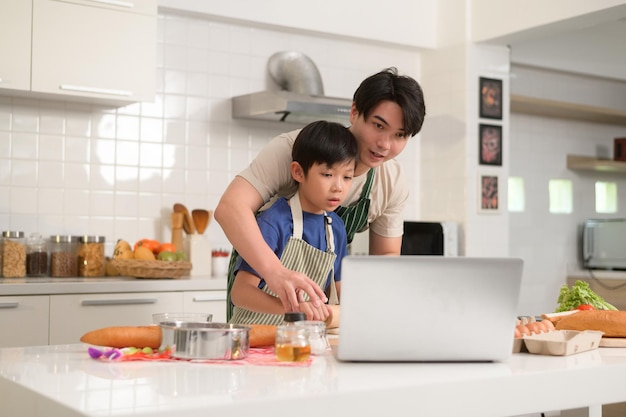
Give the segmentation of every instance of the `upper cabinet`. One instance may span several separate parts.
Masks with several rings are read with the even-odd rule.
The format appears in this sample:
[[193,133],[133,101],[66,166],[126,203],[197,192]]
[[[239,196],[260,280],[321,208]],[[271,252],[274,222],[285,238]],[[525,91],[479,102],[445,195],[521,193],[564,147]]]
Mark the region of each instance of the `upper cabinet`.
[[[154,101],[156,86],[156,52],[157,0],[32,0],[32,22],[27,22],[29,30],[25,34],[22,28],[0,26],[0,78],[6,78],[1,74],[6,67],[15,72],[13,60],[21,59],[25,49],[30,60],[26,71],[22,68],[19,72],[27,76],[29,84],[26,88],[22,83],[0,83],[0,90],[5,87],[5,93],[21,95],[26,90],[31,96],[86,101],[119,105],[141,101]],[[22,18],[31,2],[22,0],[3,0],[0,10],[0,24],[11,15]],[[5,37],[14,40],[13,46],[5,44]],[[11,80],[11,71],[6,79]]]
[[0,89],[5,88],[26,91],[30,90],[30,68],[31,34],[32,2],[23,0],[3,0],[0,4]]

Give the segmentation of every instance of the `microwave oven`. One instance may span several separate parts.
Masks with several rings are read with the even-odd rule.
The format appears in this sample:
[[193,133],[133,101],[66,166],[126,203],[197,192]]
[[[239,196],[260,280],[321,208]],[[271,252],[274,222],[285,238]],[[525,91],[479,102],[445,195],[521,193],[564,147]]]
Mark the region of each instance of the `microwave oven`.
[[447,221],[439,222],[404,221],[404,232],[402,240],[401,255],[427,255],[458,256],[458,230],[457,223]]
[[590,269],[626,269],[626,219],[588,219],[583,223],[582,240],[582,249],[583,267]]

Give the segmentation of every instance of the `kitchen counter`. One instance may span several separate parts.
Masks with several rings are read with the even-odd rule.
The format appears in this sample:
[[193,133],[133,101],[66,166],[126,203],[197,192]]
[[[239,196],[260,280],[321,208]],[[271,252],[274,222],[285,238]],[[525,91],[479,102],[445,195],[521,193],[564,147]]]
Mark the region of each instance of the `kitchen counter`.
[[29,278],[6,278],[0,279],[0,295],[34,295],[67,294],[102,293],[115,293],[120,292],[124,293],[154,291],[152,292],[226,290],[226,278],[216,278],[195,276],[176,279],[148,279],[128,277],[69,278],[51,278],[47,277]]
[[231,416],[281,417],[286,416],[379,416],[402,410],[410,410],[410,415],[477,417],[499,417],[591,406],[593,416],[598,416],[599,404],[626,401],[626,348],[603,348],[564,357],[515,354],[505,363],[347,363],[337,361],[332,353],[315,357],[310,367],[265,366],[233,363],[223,364],[194,363],[183,361],[109,362],[90,359],[83,344],[0,349],[0,416],[91,417],[110,416],[125,417],[182,415],[186,417]]

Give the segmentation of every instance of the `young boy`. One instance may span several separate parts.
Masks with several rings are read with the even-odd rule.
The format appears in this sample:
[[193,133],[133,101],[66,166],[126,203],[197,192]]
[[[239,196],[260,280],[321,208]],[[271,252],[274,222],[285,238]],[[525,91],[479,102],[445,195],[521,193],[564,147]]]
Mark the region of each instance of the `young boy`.
[[[299,186],[295,194],[289,201],[283,197],[277,199],[271,207],[259,214],[257,222],[265,240],[285,267],[305,274],[329,294],[330,303],[337,305],[340,291],[341,261],[347,251],[347,235],[342,220],[334,211],[344,200],[350,188],[356,165],[357,151],[356,139],[348,129],[337,123],[318,121],[305,126],[298,135],[292,148],[291,176]],[[270,291],[265,282],[240,256],[235,266],[236,276],[229,295],[235,308],[230,322],[240,324],[280,324],[283,320],[285,310],[278,296]],[[311,320],[327,316],[327,304],[317,306],[306,300],[306,294],[300,293],[300,310]]]

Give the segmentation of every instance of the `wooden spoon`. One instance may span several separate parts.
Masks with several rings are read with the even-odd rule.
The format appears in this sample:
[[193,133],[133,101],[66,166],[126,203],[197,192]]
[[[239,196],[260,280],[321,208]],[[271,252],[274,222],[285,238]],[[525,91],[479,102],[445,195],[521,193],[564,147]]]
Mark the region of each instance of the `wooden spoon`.
[[193,209],[191,214],[196,228],[199,234],[203,234],[206,229],[211,221],[212,211],[207,210],[203,209]]
[[184,214],[183,230],[188,234],[195,234],[196,232],[193,220],[187,208],[183,204],[179,203],[175,203],[173,208],[175,212]]

